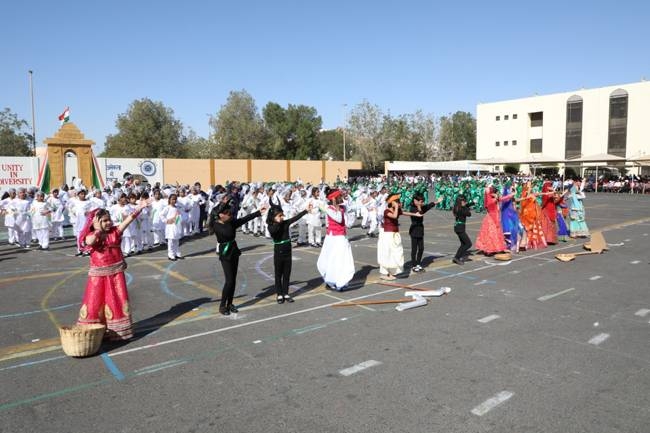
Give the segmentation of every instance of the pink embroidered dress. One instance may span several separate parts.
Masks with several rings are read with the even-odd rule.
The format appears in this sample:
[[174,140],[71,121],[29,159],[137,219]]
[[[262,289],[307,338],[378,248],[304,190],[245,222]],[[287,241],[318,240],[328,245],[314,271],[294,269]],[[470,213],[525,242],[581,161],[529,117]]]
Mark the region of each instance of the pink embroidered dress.
[[113,340],[126,340],[133,336],[132,320],[129,307],[128,294],[124,271],[127,266],[122,254],[121,247],[122,234],[117,227],[112,227],[106,234],[106,236],[100,244],[89,248],[90,254],[90,268],[86,287],[78,319],[78,325],[104,323],[107,327],[106,339]]

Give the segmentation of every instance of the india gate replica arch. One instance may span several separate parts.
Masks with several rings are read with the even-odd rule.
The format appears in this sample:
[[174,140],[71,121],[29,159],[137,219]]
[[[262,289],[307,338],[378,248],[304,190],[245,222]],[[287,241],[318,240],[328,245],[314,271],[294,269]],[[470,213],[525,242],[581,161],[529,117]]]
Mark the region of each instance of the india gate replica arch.
[[49,185],[50,189],[57,188],[66,182],[65,161],[67,152],[72,152],[76,155],[77,167],[77,176],[82,180],[84,185],[93,186],[96,182],[94,178],[99,174],[96,171],[95,161],[91,147],[96,142],[85,138],[84,134],[80,131],[74,123],[64,123],[53,137],[45,139],[43,143],[47,145],[47,163],[49,166]]

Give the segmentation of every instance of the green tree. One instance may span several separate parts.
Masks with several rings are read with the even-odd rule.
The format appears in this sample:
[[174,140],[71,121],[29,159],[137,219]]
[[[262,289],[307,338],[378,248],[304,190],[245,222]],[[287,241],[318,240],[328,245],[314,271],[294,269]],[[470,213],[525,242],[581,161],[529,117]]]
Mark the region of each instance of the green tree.
[[319,139],[319,132],[322,126],[322,120],[315,108],[303,105],[289,105],[286,110],[277,103],[269,102],[262,110],[265,125],[269,133],[269,145],[272,150],[272,156],[276,158],[301,159],[321,159],[323,151]]
[[[323,158],[328,159],[330,158],[334,160],[343,160],[343,131],[340,127],[336,129],[326,130],[319,131],[319,142],[321,146],[323,154]],[[346,147],[346,153],[349,154],[349,146],[351,143],[347,140]]]
[[172,109],[164,106],[162,102],[153,101],[147,98],[132,101],[127,112],[119,115],[116,122],[117,134],[108,136],[106,142],[106,148],[102,156],[113,157],[160,158],[184,158],[187,154],[187,140],[183,133],[183,124],[175,118]]
[[440,118],[438,151],[437,158],[444,160],[456,160],[475,159],[476,151],[476,121],[471,113],[459,111],[449,116],[444,116]]
[[357,159],[361,161],[366,170],[379,171],[383,169],[383,164],[385,158],[382,152],[384,148],[384,121],[386,116],[378,106],[365,100],[353,108],[350,113],[348,127],[352,139],[353,149],[353,159]]
[[33,154],[32,149],[32,135],[22,130],[28,127],[28,123],[22,119],[18,119],[17,115],[11,112],[10,108],[6,108],[0,112],[0,156],[30,156]]
[[215,116],[211,118],[211,126],[215,132],[211,138],[214,138],[216,151],[220,158],[232,159],[239,158],[267,158],[273,155],[273,150],[269,145],[269,134],[258,111],[254,100],[248,92],[242,91],[231,91],[226,102]]
[[187,152],[187,157],[194,159],[205,159],[218,158],[216,151],[214,148],[214,142],[203,137],[198,136],[194,130],[190,128],[186,134]]

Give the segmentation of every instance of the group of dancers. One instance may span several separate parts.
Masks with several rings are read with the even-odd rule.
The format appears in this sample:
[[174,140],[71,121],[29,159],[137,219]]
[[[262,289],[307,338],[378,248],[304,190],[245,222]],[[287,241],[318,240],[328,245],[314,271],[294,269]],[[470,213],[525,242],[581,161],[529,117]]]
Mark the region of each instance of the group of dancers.
[[[404,252],[399,227],[399,216],[410,216],[409,236],[411,240],[411,272],[421,272],[424,247],[423,215],[435,206],[441,206],[449,198],[444,195],[429,203],[422,187],[398,185],[368,185],[355,188],[331,188],[327,185],[275,184],[260,188],[253,184],[248,191],[239,184],[232,184],[228,188],[216,187],[206,194],[197,189],[188,192],[196,198],[196,205],[207,205],[207,229],[216,237],[218,257],[225,277],[219,311],[224,316],[239,311],[233,302],[241,253],[236,240],[238,230],[268,237],[273,246],[276,302],[280,304],[294,302],[288,290],[291,276],[293,239],[297,236],[296,247],[306,243],[321,248],[316,266],[327,288],[339,291],[347,290],[356,272],[347,232],[361,217],[363,230],[378,230],[377,259],[380,279],[393,280],[404,271]],[[128,295],[124,276],[125,258],[140,246],[167,242],[168,260],[181,260],[179,240],[188,234],[199,232],[203,225],[202,212],[197,212],[198,220],[190,216],[191,210],[179,203],[179,195],[189,193],[169,188],[118,194],[116,204],[87,210],[76,222],[79,253],[90,255],[90,270],[78,320],[78,324],[103,323],[107,325],[107,338],[121,340],[131,338],[133,333]],[[476,240],[476,247],[485,254],[541,248],[569,236],[587,236],[580,180],[576,178],[568,191],[555,191],[551,182],[545,182],[539,193],[534,192],[531,181],[524,182],[519,196],[509,181],[499,188],[494,184],[485,187],[483,199],[487,212]],[[472,244],[464,226],[474,204],[461,191],[453,200],[454,230],[462,243],[453,259],[456,264],[465,264]],[[153,239],[140,243],[128,240],[131,227],[151,234]],[[43,194],[36,194],[33,202],[46,202]],[[83,187],[74,195],[84,203]],[[18,200],[25,200],[26,191],[18,190]],[[322,216],[325,221],[325,236],[322,240]],[[245,201],[249,193],[255,199],[251,202]]]
[[[486,187],[484,192],[483,201],[487,213],[483,219],[476,240],[476,249],[487,255],[506,252],[516,253],[522,250],[540,249],[559,242],[565,242],[567,238],[588,237],[589,232],[585,219],[583,200],[585,196],[581,188],[583,181],[579,178],[574,178],[569,188],[563,191],[556,190],[550,180],[543,181],[541,191],[535,193],[531,180],[524,181],[519,195],[510,181],[506,181],[501,188],[493,184]],[[467,260],[467,252],[472,244],[465,232],[465,219],[471,215],[469,202],[464,195],[457,197],[453,212],[456,218],[455,232],[458,234],[461,245],[453,259],[454,263],[461,265]]]

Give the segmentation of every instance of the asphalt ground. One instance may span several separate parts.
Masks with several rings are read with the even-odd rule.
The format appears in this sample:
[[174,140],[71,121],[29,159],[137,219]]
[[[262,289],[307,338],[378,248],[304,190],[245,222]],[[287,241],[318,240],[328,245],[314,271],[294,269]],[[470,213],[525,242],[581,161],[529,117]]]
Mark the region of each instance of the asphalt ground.
[[[431,211],[425,215],[425,273],[405,275],[394,283],[421,288],[451,287],[449,295],[429,300],[428,305],[398,313],[394,304],[332,307],[342,300],[378,300],[403,298],[405,289],[381,284],[376,263],[376,239],[365,237],[359,227],[350,232],[357,271],[349,292],[326,291],[315,266],[319,249],[293,248],[292,289],[296,303],[277,305],[271,293],[273,268],[272,247],[268,239],[237,235],[242,251],[235,304],[241,305],[239,314],[223,317],[217,311],[223,275],[214,250],[214,238],[201,237],[182,243],[183,261],[169,262],[163,250],[128,258],[127,277],[137,337],[123,345],[104,345],[97,356],[81,359],[65,357],[60,347],[57,326],[75,322],[85,285],[88,259],[74,257],[73,241],[53,242],[50,252],[18,250],[5,244],[0,249],[0,432],[204,432],[211,431],[270,432],[650,432],[650,305],[647,243],[650,232],[650,196],[590,194],[585,202],[590,230],[603,230],[610,249],[602,255],[581,256],[566,264],[553,258],[557,252],[582,252],[582,241],[572,241],[542,250],[525,252],[504,263],[478,255],[462,267],[449,261],[458,246],[449,212]],[[473,215],[467,228],[473,240],[484,215]],[[407,217],[401,227],[407,262],[410,255]]]

